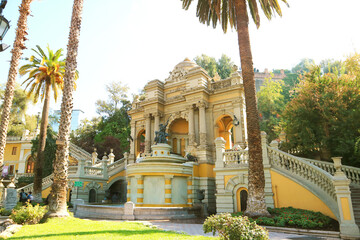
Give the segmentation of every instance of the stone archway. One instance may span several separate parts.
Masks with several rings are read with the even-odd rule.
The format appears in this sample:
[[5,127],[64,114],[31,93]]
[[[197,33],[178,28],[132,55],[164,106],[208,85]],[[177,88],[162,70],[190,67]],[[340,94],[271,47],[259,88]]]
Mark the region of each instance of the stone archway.
[[[238,212],[242,210],[241,209],[245,208],[246,210],[246,204],[243,202],[246,202],[247,198],[248,188],[248,177],[247,173],[243,172],[238,175],[233,177],[226,182],[225,187],[225,191],[231,193],[232,193],[232,200],[233,204],[232,207],[234,212]],[[243,191],[246,191],[246,196],[245,194]]]
[[88,199],[89,203],[95,203],[97,198],[97,194],[95,189],[90,189],[89,194],[89,201]]
[[139,156],[140,153],[140,156],[143,152],[144,154],[145,148],[145,133],[146,135],[145,129],[141,129],[136,136],[136,149],[135,154],[136,152],[136,158],[140,157]]
[[125,203],[127,199],[127,183],[125,179],[119,179],[115,181],[112,181],[112,183],[108,189],[109,195],[109,201],[110,199],[112,203]]
[[216,128],[217,130],[215,134],[215,138],[220,137],[221,137],[226,141],[225,145],[225,149],[231,149],[233,146],[234,141],[233,126],[233,118],[229,115],[225,114],[227,115],[220,115],[216,120]]
[[174,120],[169,124],[168,132],[169,134],[168,142],[172,147],[172,151],[183,156],[185,156],[185,151],[189,143],[188,129],[189,129],[188,125],[188,121],[184,118],[178,118]]

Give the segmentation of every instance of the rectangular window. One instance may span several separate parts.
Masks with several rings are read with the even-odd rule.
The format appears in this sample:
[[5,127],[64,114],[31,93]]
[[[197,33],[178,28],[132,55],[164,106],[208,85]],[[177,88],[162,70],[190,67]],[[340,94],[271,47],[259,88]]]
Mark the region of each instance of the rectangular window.
[[9,175],[14,175],[14,165],[9,165]]
[[16,155],[17,147],[13,147],[12,150],[12,155]]

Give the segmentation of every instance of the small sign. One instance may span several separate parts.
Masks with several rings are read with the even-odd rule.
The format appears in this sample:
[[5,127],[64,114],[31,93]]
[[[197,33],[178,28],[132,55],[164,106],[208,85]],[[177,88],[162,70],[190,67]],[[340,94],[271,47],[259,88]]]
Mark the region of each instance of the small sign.
[[83,187],[83,182],[81,181],[75,181],[74,184],[75,187]]

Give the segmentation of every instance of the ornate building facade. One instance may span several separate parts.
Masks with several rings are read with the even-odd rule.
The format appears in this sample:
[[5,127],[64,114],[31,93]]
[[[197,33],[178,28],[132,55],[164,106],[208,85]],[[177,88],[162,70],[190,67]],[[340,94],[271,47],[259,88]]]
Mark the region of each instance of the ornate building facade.
[[243,84],[240,75],[236,70],[228,79],[214,81],[205,70],[187,58],[176,66],[165,81],[155,80],[150,81],[145,87],[145,99],[141,101],[137,99],[133,102],[129,115],[131,116],[131,137],[129,162],[135,162],[138,157],[150,155],[155,136],[155,132],[159,130],[159,123],[167,124],[168,143],[172,148],[172,152],[183,156],[190,154],[198,159],[199,177],[200,189],[205,189],[205,202],[209,204],[210,211],[215,209],[215,175],[213,170],[215,165],[215,145],[214,140],[219,137],[223,137],[226,141],[226,149],[234,148],[235,144],[239,148],[246,148],[247,139]]

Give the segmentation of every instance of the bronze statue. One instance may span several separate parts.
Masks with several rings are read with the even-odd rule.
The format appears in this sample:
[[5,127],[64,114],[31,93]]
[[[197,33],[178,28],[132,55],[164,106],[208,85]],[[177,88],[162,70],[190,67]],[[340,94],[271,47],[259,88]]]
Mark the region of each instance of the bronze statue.
[[170,116],[165,125],[163,124],[159,124],[159,131],[155,131],[155,136],[156,134],[154,141],[157,143],[155,144],[162,143],[167,143],[167,141],[166,137],[168,137],[168,133],[166,133],[166,129],[169,122]]

